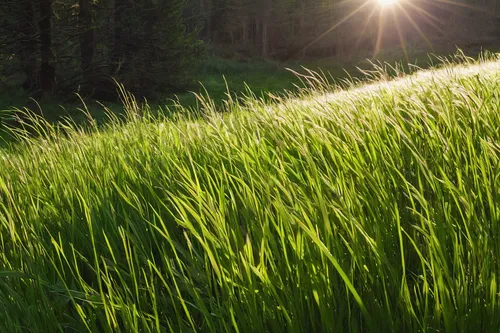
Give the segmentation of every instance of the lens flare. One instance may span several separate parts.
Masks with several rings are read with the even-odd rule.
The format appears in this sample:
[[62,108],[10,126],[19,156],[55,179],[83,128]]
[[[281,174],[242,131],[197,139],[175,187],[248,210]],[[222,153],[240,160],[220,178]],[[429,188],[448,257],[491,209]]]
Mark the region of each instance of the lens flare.
[[379,4],[380,5],[384,7],[393,5],[397,3],[399,1],[397,0],[377,0]]

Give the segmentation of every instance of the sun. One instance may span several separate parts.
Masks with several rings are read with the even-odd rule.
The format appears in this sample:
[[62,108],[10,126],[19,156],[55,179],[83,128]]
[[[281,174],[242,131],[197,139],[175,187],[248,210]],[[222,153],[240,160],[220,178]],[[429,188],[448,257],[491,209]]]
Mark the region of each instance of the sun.
[[390,6],[395,4],[399,1],[397,0],[377,0],[378,4],[384,7]]

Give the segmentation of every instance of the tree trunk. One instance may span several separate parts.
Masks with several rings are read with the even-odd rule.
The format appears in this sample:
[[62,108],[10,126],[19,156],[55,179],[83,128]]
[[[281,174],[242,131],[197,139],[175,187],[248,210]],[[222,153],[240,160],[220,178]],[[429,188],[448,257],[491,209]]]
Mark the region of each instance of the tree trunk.
[[228,32],[230,39],[230,44],[232,47],[235,43],[235,35],[233,30],[232,29]]
[[271,12],[271,0],[261,0],[261,16],[261,56],[263,57],[267,57],[269,52],[268,48],[269,44],[269,30],[268,32],[269,26],[269,19]]
[[247,49],[249,37],[249,35],[248,30],[249,32],[248,25],[249,26],[247,17],[243,17],[241,22],[242,24],[242,44],[245,49]]
[[303,37],[305,28],[306,10],[306,5],[305,0],[300,0],[300,9],[299,24],[298,35]]
[[90,72],[93,62],[94,55],[95,51],[95,34],[93,26],[91,0],[79,0],[79,22],[81,31],[80,32],[80,38],[79,42],[81,57],[81,70],[83,74],[84,80],[87,81],[90,76]]
[[205,37],[207,42],[211,40],[213,35],[213,0],[203,0],[205,3],[205,13],[206,31],[206,35]]
[[26,78],[22,86],[24,90],[31,91],[36,85],[36,72],[37,68],[36,49],[36,31],[34,17],[34,11],[31,0],[23,0],[20,12],[18,18],[18,27],[22,37],[21,44],[21,49],[20,56],[22,64],[22,68]]
[[122,60],[124,50],[123,45],[123,38],[122,23],[125,6],[124,0],[114,0],[113,7],[113,13],[112,17],[113,23],[113,44],[111,50],[111,65],[112,71],[116,74],[120,69],[120,64]]
[[262,31],[262,37],[261,44],[262,42],[261,53],[262,57],[267,57],[268,55],[268,27],[267,20],[263,20],[261,29]]
[[261,19],[258,17],[256,17],[254,21],[254,30],[253,41],[254,45],[258,45],[261,33]]
[[200,0],[200,14],[202,15],[204,24],[203,28],[203,32],[202,34],[203,38],[206,42],[210,41],[210,40],[212,36],[212,28],[213,30],[212,23],[212,0]]
[[54,57],[51,48],[52,43],[51,34],[52,4],[52,0],[39,0],[40,12],[39,28],[40,32],[40,58],[41,62],[40,71],[40,87],[43,92],[50,92],[54,89],[55,77]]
[[[145,1],[146,5],[144,18],[145,24],[145,30],[146,36],[147,36],[152,39],[153,39],[154,30],[156,23],[157,25],[158,18],[157,13],[159,9],[157,5],[156,6],[153,0],[147,0]],[[155,45],[150,45],[152,46],[154,52],[154,49]]]

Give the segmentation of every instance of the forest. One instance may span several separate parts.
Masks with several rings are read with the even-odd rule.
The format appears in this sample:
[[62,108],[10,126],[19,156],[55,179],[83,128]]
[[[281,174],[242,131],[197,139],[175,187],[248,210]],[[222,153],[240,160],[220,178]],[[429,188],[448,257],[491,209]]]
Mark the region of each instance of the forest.
[[0,4],[0,83],[5,88],[20,87],[31,95],[37,97],[47,94],[71,94],[76,92],[99,99],[112,99],[116,92],[115,80],[121,83],[130,91],[143,97],[155,92],[180,92],[197,79],[197,71],[207,59],[207,54],[247,62],[253,59],[266,59],[282,63],[314,59],[333,58],[338,63],[375,55],[382,49],[391,47],[420,48],[428,52],[448,52],[456,47],[465,48],[471,47],[491,49],[498,47],[500,3],[495,0],[468,1],[420,0],[404,1],[390,8],[383,8],[374,0],[148,0],[144,1],[124,0],[89,0],[67,1],[45,0],[3,0]]
[[268,333],[500,332],[500,0],[0,0],[0,333],[147,333],[151,332]]

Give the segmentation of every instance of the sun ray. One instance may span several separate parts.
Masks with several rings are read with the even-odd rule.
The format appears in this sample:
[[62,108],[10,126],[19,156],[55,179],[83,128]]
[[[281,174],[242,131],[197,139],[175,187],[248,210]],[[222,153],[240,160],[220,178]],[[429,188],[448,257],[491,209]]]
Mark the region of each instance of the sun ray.
[[441,20],[424,9],[416,5],[409,1],[404,3],[405,7],[407,5],[418,11],[420,13],[426,16],[437,23],[441,22],[439,21]]
[[391,6],[397,3],[399,1],[397,0],[377,0],[377,2],[378,2],[380,6],[385,7]]
[[320,40],[329,33],[334,30],[356,14],[365,7],[371,3],[367,1],[342,19],[330,28],[315,39],[307,45],[300,51],[303,52],[309,48],[311,46]]
[[441,3],[448,4],[454,6],[462,7],[468,9],[474,10],[480,12],[486,13],[490,13],[490,12],[482,8],[463,3],[446,0],[433,0],[431,1],[425,0],[422,1],[424,2],[436,4],[434,3]]
[[399,22],[399,18],[396,14],[395,10],[393,7],[392,12],[393,14],[396,27],[396,28],[403,52],[404,53],[406,62],[409,63],[409,56],[406,47],[406,45],[403,34],[402,35],[401,28]]
[[375,56],[379,53],[381,48],[384,24],[384,15],[379,15],[378,20],[378,26],[377,39],[374,52],[374,56]]
[[[377,12],[379,12],[376,41],[374,51],[374,56],[381,51],[384,38],[384,31],[387,27],[388,22],[384,16],[390,13],[395,19],[394,27],[397,31],[397,35],[406,58],[408,59],[408,53],[404,31],[402,24],[403,22],[398,18],[403,15],[429,47],[433,51],[434,47],[423,27],[417,22],[420,21],[430,28],[431,27],[440,33],[444,32],[443,28],[440,24],[440,19],[424,8],[426,7],[421,7],[410,0],[363,0],[363,2],[348,14],[343,17],[328,29],[315,38],[297,52],[293,57],[305,51],[320,40],[343,24],[369,5],[375,5],[366,18],[360,34],[356,38],[355,47],[358,47],[363,37]],[[461,7],[480,12],[488,12],[478,7],[449,0],[421,0],[421,3],[437,5],[451,5]],[[328,8],[336,7],[354,1],[352,0],[343,0],[329,5]]]
[[403,6],[399,5],[399,9],[400,8],[402,13],[407,17],[409,21],[424,40],[428,45],[431,49],[433,52],[434,48],[433,45],[414,20],[408,13]]
[[425,10],[415,5],[410,2],[408,2],[404,4],[410,6],[421,14],[428,24],[429,24],[440,32],[443,33],[443,29],[437,24],[441,21],[433,15],[429,13]]
[[366,30],[366,29],[371,22],[371,20],[376,12],[377,11],[376,7],[374,7],[365,21],[365,23],[361,32],[358,37],[356,42],[355,47],[358,47],[362,37],[364,34]]
[[326,8],[330,8],[337,7],[344,4],[348,3],[352,3],[354,1],[352,0],[343,0],[339,2],[333,2],[330,6],[326,6]]

